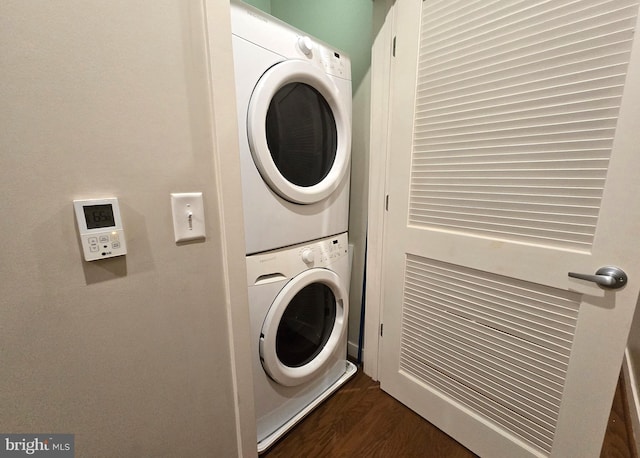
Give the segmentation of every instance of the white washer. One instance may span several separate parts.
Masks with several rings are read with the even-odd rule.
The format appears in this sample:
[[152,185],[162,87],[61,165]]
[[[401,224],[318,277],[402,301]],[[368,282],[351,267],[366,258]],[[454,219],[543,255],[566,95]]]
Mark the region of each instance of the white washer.
[[346,360],[349,267],[347,233],[247,257],[248,287],[252,338],[254,388],[259,452],[264,451],[352,376],[356,371],[355,366]]
[[246,246],[246,254],[257,253],[345,232],[348,228],[350,158],[351,154],[351,111],[352,105],[350,60],[343,53],[244,3],[231,1],[232,36],[236,85]]

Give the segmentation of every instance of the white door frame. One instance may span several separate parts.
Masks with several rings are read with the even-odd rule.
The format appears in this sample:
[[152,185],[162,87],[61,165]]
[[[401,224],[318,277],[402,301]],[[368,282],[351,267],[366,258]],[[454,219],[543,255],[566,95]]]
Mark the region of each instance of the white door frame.
[[387,179],[388,132],[389,120],[388,114],[391,79],[391,64],[393,56],[394,17],[395,9],[394,0],[375,0],[373,6],[373,18],[374,38],[372,46],[371,86],[370,156],[367,242],[366,279],[366,291],[363,363],[364,372],[374,380],[378,380],[379,343],[383,293],[382,286],[383,247],[382,243],[384,234]]

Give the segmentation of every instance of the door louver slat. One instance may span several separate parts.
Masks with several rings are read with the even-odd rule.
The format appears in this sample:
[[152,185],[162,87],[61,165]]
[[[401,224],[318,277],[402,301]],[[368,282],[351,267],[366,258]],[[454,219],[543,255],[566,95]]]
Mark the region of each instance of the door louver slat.
[[613,141],[637,14],[638,0],[524,1],[466,1],[463,8],[456,2],[424,1],[419,53],[410,192],[409,224],[420,227],[466,233],[517,242],[532,243],[588,252],[592,244]]
[[579,309],[580,295],[449,264],[408,254],[406,261],[402,322],[400,370],[448,396],[455,402],[490,420],[542,451],[549,452],[552,446]]

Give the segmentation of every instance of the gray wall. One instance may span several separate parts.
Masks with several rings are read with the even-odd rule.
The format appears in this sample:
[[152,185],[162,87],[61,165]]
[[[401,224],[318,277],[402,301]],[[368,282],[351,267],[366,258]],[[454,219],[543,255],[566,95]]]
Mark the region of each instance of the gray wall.
[[[202,7],[199,3],[170,0],[147,2],[109,2],[5,0],[0,18],[1,105],[0,168],[2,259],[0,266],[0,431],[20,433],[75,433],[77,457],[152,456],[234,456],[238,454],[236,410],[225,293],[224,270],[214,156],[218,140],[213,136]],[[119,196],[128,246],[127,256],[87,264],[82,258],[72,208],[73,198]],[[208,234],[206,242],[175,246],[168,193],[180,191],[204,191]],[[215,88],[233,94],[232,85]]]

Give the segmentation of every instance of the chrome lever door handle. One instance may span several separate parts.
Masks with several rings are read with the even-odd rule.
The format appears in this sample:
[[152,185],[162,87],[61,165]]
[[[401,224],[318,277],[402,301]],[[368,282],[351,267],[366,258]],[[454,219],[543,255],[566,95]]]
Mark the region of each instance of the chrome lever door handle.
[[628,279],[626,273],[621,269],[617,267],[602,267],[596,271],[595,275],[582,274],[571,272],[567,273],[569,277],[581,279],[597,283],[599,285],[605,288],[612,289],[617,289],[626,285]]

